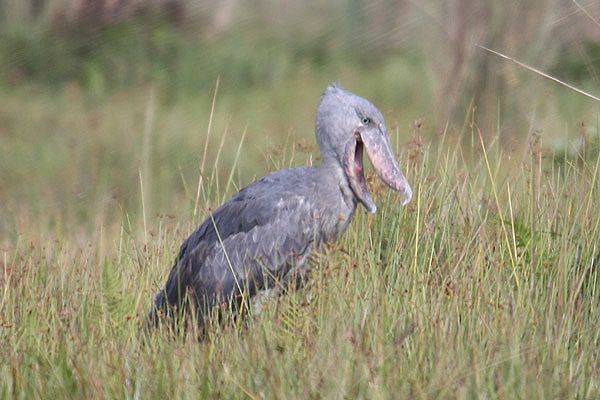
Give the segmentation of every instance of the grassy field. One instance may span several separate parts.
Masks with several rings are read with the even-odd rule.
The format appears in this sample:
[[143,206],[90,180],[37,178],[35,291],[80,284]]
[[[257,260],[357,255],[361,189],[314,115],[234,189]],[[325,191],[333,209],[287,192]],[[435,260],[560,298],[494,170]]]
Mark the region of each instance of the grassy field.
[[[122,15],[118,23],[84,20],[68,13],[71,2],[0,0],[0,398],[254,398],[460,398],[600,398],[600,110],[596,102],[475,47],[475,42],[497,49],[595,94],[599,81],[596,4],[513,0],[505,5],[479,1],[451,2],[331,1],[329,12],[315,12],[315,8],[277,8],[274,2],[248,2],[223,32],[208,32],[211,8],[190,6],[188,21],[179,25],[159,13]],[[370,171],[366,179],[379,210],[370,216],[361,207],[341,242],[320,252],[317,265],[306,287],[264,302],[260,313],[213,325],[204,341],[197,341],[197,332],[156,330],[150,336],[142,329],[152,299],[165,280],[181,243],[212,209],[256,178],[277,169],[320,162],[314,138],[314,115],[320,93],[334,80],[380,107],[401,165],[415,193],[408,207]],[[95,4],[126,5],[98,0]]]
[[[0,288],[0,396],[24,398],[344,398],[595,398],[600,394],[598,317],[599,313],[600,207],[597,201],[600,157],[561,158],[544,152],[540,136],[532,131],[519,152],[504,153],[494,140],[481,142],[477,126],[467,125],[465,136],[472,139],[471,148],[458,145],[443,132],[435,146],[424,143],[417,128],[405,142],[399,129],[391,130],[392,142],[400,143],[401,163],[416,193],[408,208],[372,174],[368,180],[380,207],[374,216],[360,210],[340,245],[323,251],[318,267],[305,289],[264,302],[262,313],[214,327],[205,341],[198,342],[193,331],[172,336],[158,330],[148,337],[140,332],[151,298],[165,279],[179,244],[207,212],[206,205],[215,205],[235,190],[241,165],[215,174],[216,167],[206,167],[203,192],[206,197],[194,217],[195,182],[189,182],[189,194],[180,215],[147,215],[140,233],[126,211],[111,229],[101,222],[88,234],[61,228],[30,228],[40,235],[17,234],[15,242],[3,249]],[[307,156],[289,144],[270,154],[265,169],[307,163]],[[245,160],[234,152],[233,161]]]

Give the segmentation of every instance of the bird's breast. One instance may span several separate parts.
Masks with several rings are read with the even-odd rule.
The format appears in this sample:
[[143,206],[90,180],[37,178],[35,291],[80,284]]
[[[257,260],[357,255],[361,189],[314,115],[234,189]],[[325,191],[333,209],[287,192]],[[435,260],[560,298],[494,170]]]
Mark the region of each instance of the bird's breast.
[[340,190],[335,190],[333,195],[329,197],[330,200],[327,205],[323,205],[317,218],[319,219],[321,228],[320,231],[322,239],[327,242],[332,242],[338,240],[345,232],[353,217],[356,207],[355,201],[350,197],[346,195]]

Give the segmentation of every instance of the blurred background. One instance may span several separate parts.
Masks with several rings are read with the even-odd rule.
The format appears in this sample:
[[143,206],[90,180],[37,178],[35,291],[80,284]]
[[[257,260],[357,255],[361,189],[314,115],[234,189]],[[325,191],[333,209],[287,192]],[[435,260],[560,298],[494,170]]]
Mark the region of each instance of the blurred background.
[[[598,154],[599,103],[476,47],[476,43],[497,50],[593,94],[600,96],[600,2],[587,0],[519,0],[497,1],[471,0],[305,0],[0,0],[0,245],[6,248],[17,243],[64,236],[86,242],[101,234],[117,238],[125,220],[134,229],[153,230],[162,218],[196,221],[205,212],[195,212],[199,178],[223,184],[213,189],[224,197],[275,168],[319,162],[314,137],[314,116],[320,94],[333,80],[376,104],[385,116],[390,136],[405,168],[411,168],[405,149],[415,143],[436,147],[446,135],[445,145],[456,143],[473,152],[477,125],[487,143],[510,155],[539,140],[544,156],[556,162]],[[200,210],[216,206],[222,197],[201,198]]]

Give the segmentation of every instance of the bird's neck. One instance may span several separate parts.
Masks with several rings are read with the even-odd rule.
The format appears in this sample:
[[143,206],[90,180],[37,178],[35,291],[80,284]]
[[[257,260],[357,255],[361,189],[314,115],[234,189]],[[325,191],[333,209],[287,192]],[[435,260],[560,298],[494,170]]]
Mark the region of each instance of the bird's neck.
[[348,178],[340,161],[334,156],[329,157],[324,157],[320,166],[318,167],[322,169],[322,174],[328,175],[332,177],[331,182],[336,182],[337,185],[340,192],[341,198],[347,206],[353,212],[357,204],[357,200],[350,186]]
[[332,151],[321,151],[321,156],[322,160],[321,165],[325,166],[326,167],[338,168],[342,169],[342,167],[339,159],[336,154]]
[[343,176],[346,181],[345,174],[343,167],[337,157],[332,153],[325,153],[321,155],[322,159],[320,167],[323,169],[323,173],[338,176]]

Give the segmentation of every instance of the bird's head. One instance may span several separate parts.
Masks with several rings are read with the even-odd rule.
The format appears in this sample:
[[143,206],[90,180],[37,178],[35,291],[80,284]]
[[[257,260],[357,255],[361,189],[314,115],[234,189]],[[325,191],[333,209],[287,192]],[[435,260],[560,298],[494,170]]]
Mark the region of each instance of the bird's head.
[[316,135],[322,158],[324,163],[335,162],[341,165],[353,192],[356,197],[370,213],[375,213],[376,207],[368,191],[364,176],[363,157],[364,148],[377,174],[390,188],[404,195],[405,199],[403,205],[407,204],[411,200],[412,190],[401,170],[394,156],[386,130],[383,117],[379,110],[368,101],[344,89],[339,84],[332,84],[323,94],[317,110],[316,121]]

